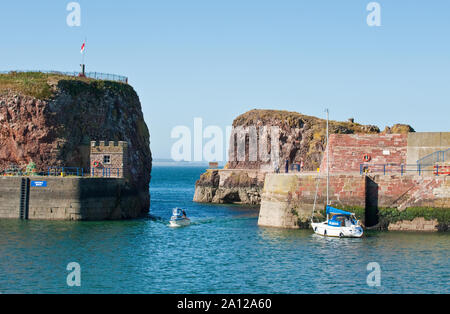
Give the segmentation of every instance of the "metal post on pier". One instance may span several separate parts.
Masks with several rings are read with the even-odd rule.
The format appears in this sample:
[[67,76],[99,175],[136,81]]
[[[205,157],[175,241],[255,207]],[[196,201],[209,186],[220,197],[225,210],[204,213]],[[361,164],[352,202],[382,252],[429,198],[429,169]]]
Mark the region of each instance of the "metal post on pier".
[[327,206],[329,206],[330,205],[329,200],[329,163],[330,159],[329,152],[329,111],[330,110],[326,109],[327,120],[326,127],[326,138],[327,144],[326,148],[327,152]]

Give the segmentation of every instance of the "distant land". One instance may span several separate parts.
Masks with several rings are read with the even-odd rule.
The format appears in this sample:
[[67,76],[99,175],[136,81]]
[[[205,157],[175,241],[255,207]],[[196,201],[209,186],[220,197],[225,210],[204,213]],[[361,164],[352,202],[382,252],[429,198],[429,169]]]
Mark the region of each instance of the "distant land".
[[[161,166],[192,167],[209,167],[209,162],[205,161],[201,162],[197,162],[191,161],[193,162],[185,161],[174,161],[173,159],[167,158],[161,158],[159,159],[153,159],[153,165],[156,166]],[[226,162],[219,162],[219,167],[221,168],[225,166]]]

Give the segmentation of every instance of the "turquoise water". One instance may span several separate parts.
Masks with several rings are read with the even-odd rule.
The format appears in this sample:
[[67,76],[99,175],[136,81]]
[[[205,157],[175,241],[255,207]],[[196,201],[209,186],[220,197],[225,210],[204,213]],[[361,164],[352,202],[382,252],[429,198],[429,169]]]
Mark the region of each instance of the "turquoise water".
[[[431,234],[372,232],[362,239],[319,238],[310,231],[261,228],[257,226],[257,209],[234,206],[201,205],[192,202],[195,181],[204,169],[196,167],[157,167],[153,169],[151,189],[153,219],[113,222],[56,222],[4,220],[0,222],[0,293],[449,293],[450,273],[450,237],[448,233]],[[177,229],[167,228],[170,211],[175,206],[186,207],[193,221],[193,226]],[[74,261],[81,265],[81,287],[67,287],[66,280],[68,273],[66,265]],[[371,261],[381,265],[381,287],[369,287],[365,281],[369,273],[366,268]]]

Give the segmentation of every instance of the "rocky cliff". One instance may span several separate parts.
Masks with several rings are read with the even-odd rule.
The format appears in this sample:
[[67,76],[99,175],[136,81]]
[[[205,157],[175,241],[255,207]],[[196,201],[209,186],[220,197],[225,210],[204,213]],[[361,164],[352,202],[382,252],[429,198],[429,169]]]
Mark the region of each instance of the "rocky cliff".
[[[230,143],[229,161],[226,166],[226,170],[221,170],[217,172],[218,179],[210,180],[209,174],[202,175],[200,179],[196,184],[196,190],[194,201],[201,202],[213,202],[218,203],[236,202],[247,203],[247,199],[252,199],[251,205],[256,200],[260,201],[264,179],[264,173],[273,172],[276,167],[284,171],[285,160],[289,160],[289,165],[304,161],[304,171],[315,171],[320,165],[326,145],[326,120],[294,112],[270,110],[252,110],[239,116],[234,120]],[[277,141],[279,146],[274,148],[278,151],[277,165],[272,160],[268,161],[257,160],[251,162],[249,156],[249,135],[248,130],[251,126],[259,130],[264,129],[268,130],[272,127],[277,127],[279,131]],[[362,125],[354,122],[354,118],[346,122],[329,121],[329,128],[330,134],[373,134],[380,133],[380,129],[376,126],[370,125]],[[236,182],[238,177],[242,177],[245,172],[251,170],[260,173],[257,177],[262,178],[262,183],[255,184],[251,179],[247,185],[241,182],[238,187],[236,184],[225,182]],[[397,125],[391,128],[386,128],[385,132],[390,133],[412,131],[411,126]],[[238,141],[245,142],[245,156],[244,160],[237,159],[236,146]],[[271,153],[273,139],[269,135],[265,141],[260,139],[260,133],[258,133],[258,146],[267,145],[267,152]],[[239,193],[233,190],[239,187]],[[220,177],[226,176],[226,180]],[[248,190],[248,196],[244,195]],[[235,197],[230,197],[231,193]]]
[[15,164],[24,169],[29,162],[34,162],[38,171],[46,171],[48,167],[57,166],[89,168],[89,145],[91,140],[127,141],[129,145],[130,177],[128,181],[131,190],[137,189],[140,194],[139,205],[143,214],[149,210],[149,195],[148,190],[152,165],[152,157],[149,145],[149,132],[144,120],[138,95],[130,85],[121,83],[38,73],[12,73],[0,76],[0,171],[5,170],[11,164]]
[[260,204],[261,200],[261,194],[264,184],[264,174],[258,171],[234,169],[236,170],[209,170],[205,173],[201,175],[200,179],[197,181],[195,190],[194,201],[202,203],[218,203],[216,204],[230,203],[256,205]]
[[[255,126],[259,129],[266,127],[278,127],[280,131],[278,140],[279,162],[278,166],[282,169],[284,168],[285,160],[289,160],[289,164],[295,163],[303,160],[304,164],[304,170],[315,171],[320,165],[325,147],[326,139],[326,120],[294,112],[270,110],[252,110],[237,117],[233,123],[233,129],[234,131],[241,127],[245,129],[251,126]],[[352,119],[347,122],[329,121],[329,130],[330,134],[351,134],[360,133],[367,134],[380,133],[380,129],[376,126],[370,125],[363,125],[356,123]],[[228,166],[229,169],[264,169],[273,170],[273,166],[272,162],[240,160],[239,161],[230,159]]]

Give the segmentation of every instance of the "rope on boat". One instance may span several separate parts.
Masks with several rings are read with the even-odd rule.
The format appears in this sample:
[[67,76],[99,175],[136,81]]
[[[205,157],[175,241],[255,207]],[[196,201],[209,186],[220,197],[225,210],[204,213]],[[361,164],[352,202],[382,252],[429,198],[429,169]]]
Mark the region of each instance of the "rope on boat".
[[314,200],[314,204],[311,218],[311,223],[315,222],[313,221],[316,205],[317,201],[318,191],[320,180],[320,174],[318,173],[317,177],[316,181],[317,180],[315,196]]

